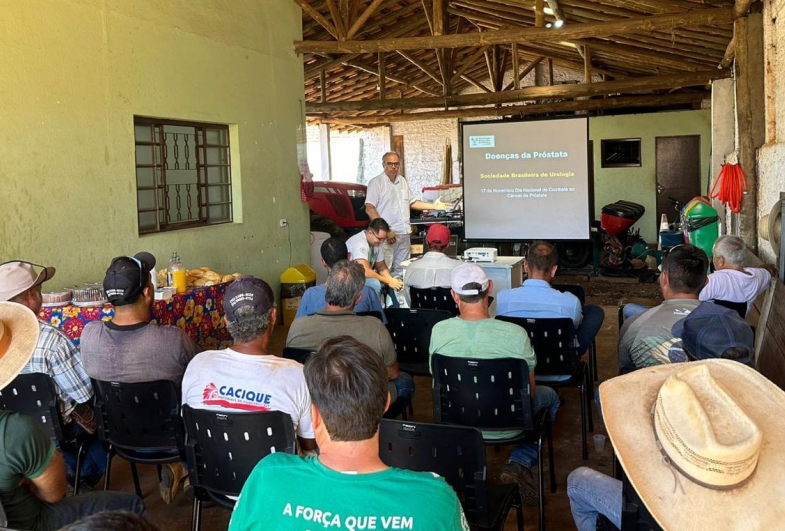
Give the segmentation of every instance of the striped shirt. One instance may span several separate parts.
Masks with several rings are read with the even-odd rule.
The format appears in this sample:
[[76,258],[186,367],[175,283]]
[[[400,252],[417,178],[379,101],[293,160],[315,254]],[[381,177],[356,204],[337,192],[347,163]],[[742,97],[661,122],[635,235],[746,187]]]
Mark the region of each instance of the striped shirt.
[[71,413],[77,404],[87,402],[94,395],[91,382],[82,365],[81,354],[63,332],[43,322],[39,322],[40,333],[37,345],[32,357],[21,373],[40,373],[47,374],[53,381],[58,398],[61,413],[65,422],[69,422]]

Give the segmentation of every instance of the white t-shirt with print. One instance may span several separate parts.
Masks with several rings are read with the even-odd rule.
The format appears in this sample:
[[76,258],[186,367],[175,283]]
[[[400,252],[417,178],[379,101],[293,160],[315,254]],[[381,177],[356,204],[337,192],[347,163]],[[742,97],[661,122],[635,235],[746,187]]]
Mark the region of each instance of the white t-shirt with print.
[[347,248],[353,261],[360,259],[367,260],[372,269],[377,262],[384,262],[384,257],[383,250],[381,245],[375,246],[371,246],[367,240],[366,232],[363,231],[349,238],[346,242]]
[[182,402],[194,408],[214,410],[241,411],[280,411],[291,415],[296,435],[308,439],[314,439],[311,414],[311,402],[303,372],[303,366],[295,361],[270,355],[254,355],[240,353],[230,349],[206,351],[195,356],[186,369],[182,383]]

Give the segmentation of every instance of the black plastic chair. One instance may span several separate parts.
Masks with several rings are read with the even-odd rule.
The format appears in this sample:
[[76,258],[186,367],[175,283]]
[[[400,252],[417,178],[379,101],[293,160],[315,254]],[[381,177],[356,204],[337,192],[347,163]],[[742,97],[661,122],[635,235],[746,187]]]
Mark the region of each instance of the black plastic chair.
[[293,347],[284,347],[282,353],[282,357],[288,359],[296,361],[302,364],[304,364],[308,357],[315,352],[315,350],[309,349],[305,349]]
[[736,311],[742,319],[745,319],[748,307],[746,302],[735,302],[724,300],[713,299],[712,303],[713,302],[716,304],[732,310]]
[[111,460],[116,454],[130,463],[136,494],[143,498],[136,467],[136,463],[157,465],[160,480],[161,465],[184,461],[184,430],[180,413],[180,396],[174,383],[167,380],[136,383],[111,382],[92,379],[96,398],[95,406],[98,434],[100,439],[109,445],[104,490],[108,490],[110,482]]
[[[580,389],[582,437],[582,459],[588,459],[588,432],[594,432],[591,404],[593,399],[593,384],[587,364],[580,360],[574,343],[575,331],[571,318],[543,318],[539,319],[497,316],[498,320],[514,323],[525,329],[529,337],[537,358],[537,365],[535,369],[535,382],[554,388],[569,387]],[[564,379],[555,379],[559,377],[569,377]]]
[[281,452],[292,454],[296,453],[296,438],[290,415],[279,411],[257,412],[227,412],[192,408],[183,404],[183,415],[187,432],[185,446],[191,484],[194,488],[192,531],[201,530],[201,518],[202,502],[209,500],[224,508],[232,510],[236,501],[228,496],[238,497],[244,484],[258,462],[270,453]]
[[380,459],[389,466],[416,471],[437,473],[444,478],[457,494],[467,519],[481,529],[501,530],[512,507],[517,509],[517,530],[523,531],[523,513],[517,484],[488,484],[485,448],[482,433],[478,430],[470,427],[404,422],[382,419],[380,429]]
[[431,309],[399,309],[386,309],[386,315],[388,320],[387,327],[394,344],[400,369],[411,374],[421,376],[430,376],[429,363],[429,351],[431,334],[434,324],[453,317],[448,311]]
[[435,423],[475,427],[485,432],[522,430],[516,436],[499,439],[486,439],[484,444],[496,446],[530,442],[538,445],[538,480],[540,529],[545,530],[545,503],[543,469],[543,436],[547,440],[550,474],[550,491],[556,493],[556,481],[550,417],[545,409],[533,414],[530,392],[529,370],[525,360],[512,358],[482,359],[454,357],[434,354],[432,358],[433,376],[433,415]]
[[57,396],[53,382],[47,374],[41,373],[19,374],[13,381],[0,391],[0,409],[11,411],[29,416],[37,420],[52,439],[56,441],[61,448],[75,449],[77,456],[73,488],[74,494],[78,493],[81,465],[89,443],[89,436],[78,437],[76,441],[66,440],[64,424],[58,404]]
[[[580,285],[564,284],[551,284],[552,288],[565,293],[569,293],[575,296],[579,299],[582,309],[585,305],[586,297],[584,288]],[[596,340],[592,342],[589,348],[589,355],[591,375],[594,381],[598,381],[597,355],[596,352]]]
[[418,309],[432,309],[448,311],[454,317],[459,316],[459,309],[452,296],[450,288],[446,287],[438,287],[424,288],[408,287],[411,301],[411,308]]

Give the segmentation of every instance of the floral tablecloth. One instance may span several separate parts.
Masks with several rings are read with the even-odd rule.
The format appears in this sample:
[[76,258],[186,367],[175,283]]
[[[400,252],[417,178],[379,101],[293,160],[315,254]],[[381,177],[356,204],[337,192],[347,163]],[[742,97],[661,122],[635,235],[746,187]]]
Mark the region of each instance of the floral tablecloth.
[[[221,349],[231,346],[232,339],[223,321],[223,297],[227,283],[195,289],[183,294],[176,295],[168,301],[158,300],[153,302],[151,322],[161,325],[177,325],[196,343],[200,350]],[[97,320],[108,321],[114,316],[114,308],[108,304],[104,306],[85,307],[69,306],[50,308],[42,308],[38,315],[39,319],[61,330],[79,347],[83,329],[86,323]]]

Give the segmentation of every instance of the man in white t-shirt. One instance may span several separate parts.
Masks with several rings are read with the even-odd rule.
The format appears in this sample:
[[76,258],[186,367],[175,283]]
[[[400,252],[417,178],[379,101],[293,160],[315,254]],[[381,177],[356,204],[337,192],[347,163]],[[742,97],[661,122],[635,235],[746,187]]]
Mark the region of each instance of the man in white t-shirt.
[[463,262],[446,256],[444,252],[450,242],[450,230],[443,224],[432,224],[429,229],[426,236],[426,240],[430,250],[420,258],[412,261],[404,273],[404,294],[407,305],[411,307],[410,287],[423,288],[441,287],[450,288],[451,271]]
[[273,293],[268,283],[251,276],[241,276],[227,287],[224,297],[225,318],[228,330],[234,339],[234,345],[230,348],[218,351],[206,351],[199,354],[188,365],[182,384],[182,402],[194,408],[235,411],[283,411],[291,416],[301,449],[305,451],[315,451],[316,447],[311,415],[311,400],[304,378],[302,365],[294,361],[268,354],[268,346],[276,318]]
[[400,159],[398,154],[394,152],[388,152],[383,155],[383,172],[372,179],[368,182],[365,203],[365,210],[371,220],[378,218],[384,218],[391,228],[386,240],[391,247],[391,258],[390,269],[395,273],[399,273],[401,269],[401,263],[410,257],[411,240],[410,209],[423,210],[445,210],[448,206],[439,199],[433,203],[429,203],[416,199],[406,179],[398,173],[400,166]]
[[383,253],[383,243],[390,233],[390,228],[385,219],[376,218],[371,220],[367,229],[353,236],[347,240],[346,245],[352,260],[363,266],[367,285],[374,289],[377,295],[381,295],[381,284],[384,284],[395,290],[402,289],[403,281],[399,278],[393,277],[385,261]]
[[744,267],[747,254],[747,247],[739,236],[723,235],[714,242],[712,260],[716,271],[708,276],[708,282],[699,295],[700,301],[713,300],[720,300],[739,303],[745,302],[749,308],[761,293],[769,286],[772,275],[773,266],[767,265],[762,268]]

